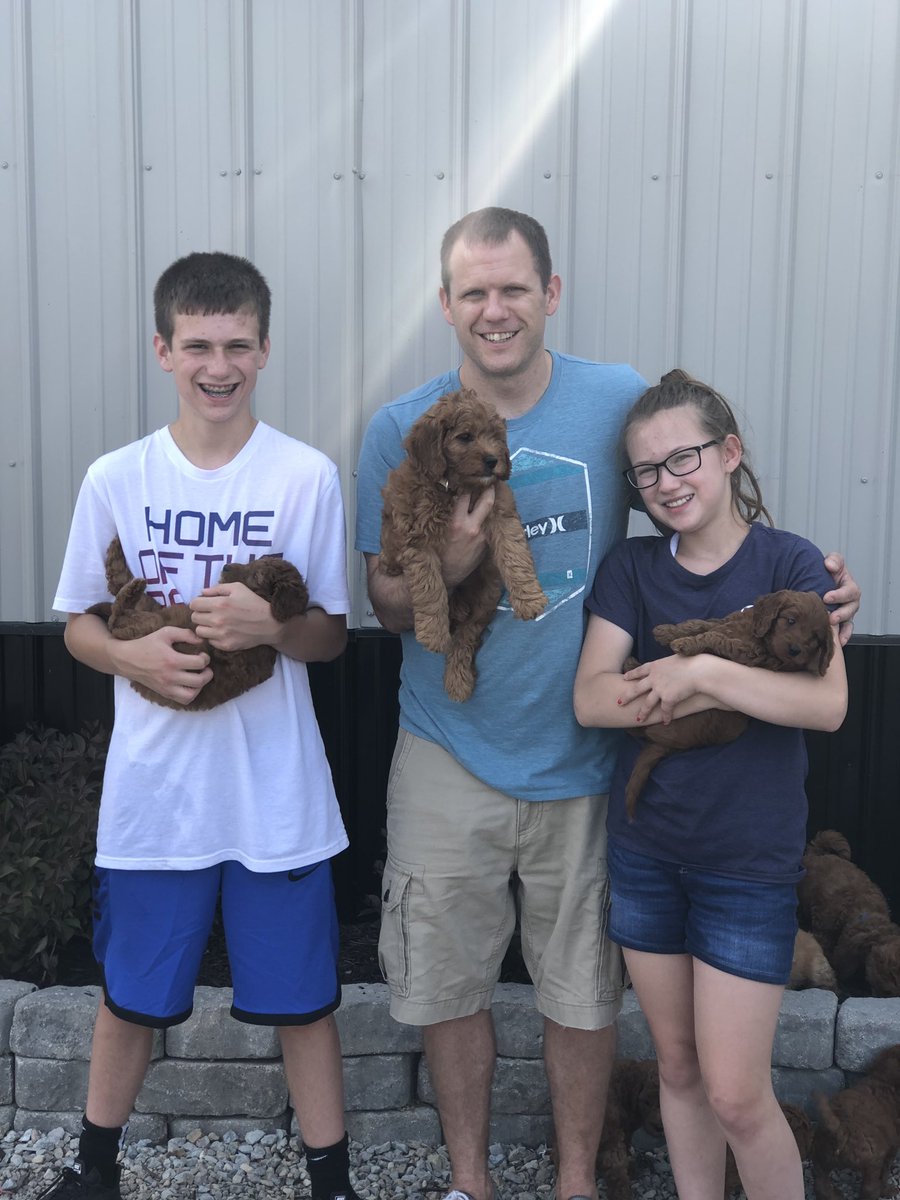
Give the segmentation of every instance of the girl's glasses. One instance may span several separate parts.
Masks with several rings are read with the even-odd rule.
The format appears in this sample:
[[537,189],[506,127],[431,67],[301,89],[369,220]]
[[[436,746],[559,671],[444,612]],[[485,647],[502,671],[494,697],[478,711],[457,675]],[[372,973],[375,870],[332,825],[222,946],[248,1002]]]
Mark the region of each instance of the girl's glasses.
[[622,473],[633,487],[640,490],[652,486],[658,482],[660,470],[663,466],[672,476],[685,476],[697,470],[701,465],[701,451],[718,443],[722,440],[717,438],[700,445],[678,450],[659,463],[647,463],[630,467]]

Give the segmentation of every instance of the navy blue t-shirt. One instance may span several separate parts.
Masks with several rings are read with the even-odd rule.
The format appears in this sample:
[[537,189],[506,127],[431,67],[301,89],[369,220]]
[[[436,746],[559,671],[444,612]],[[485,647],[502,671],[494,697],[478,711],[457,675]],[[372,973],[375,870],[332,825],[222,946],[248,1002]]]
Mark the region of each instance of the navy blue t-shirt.
[[[786,882],[802,878],[801,858],[806,840],[807,803],[804,786],[808,760],[802,731],[751,719],[745,732],[733,743],[673,753],[655,766],[639,798],[635,820],[629,823],[624,806],[624,789],[643,742],[628,736],[620,751],[610,796],[609,836],[630,850],[666,861],[705,867],[736,878]],[[823,594],[834,586],[818,549],[806,539],[756,523],[731,559],[708,576],[693,575],[675,560],[666,536],[635,537],[617,545],[600,565],[585,607],[633,636],[633,653],[642,663],[670,654],[651,635],[656,624],[722,617],[753,604],[759,596],[784,588]]]

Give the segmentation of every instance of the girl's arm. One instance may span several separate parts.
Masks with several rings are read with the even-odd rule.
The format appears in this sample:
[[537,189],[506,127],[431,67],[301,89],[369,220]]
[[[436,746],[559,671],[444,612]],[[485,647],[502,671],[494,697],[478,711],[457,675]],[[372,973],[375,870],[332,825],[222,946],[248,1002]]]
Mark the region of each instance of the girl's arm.
[[733,709],[763,721],[788,727],[833,731],[843,722],[847,706],[847,684],[843,655],[837,631],[833,629],[834,653],[826,675],[821,677],[808,671],[782,672],[744,666],[710,654],[685,657],[676,654],[638,667],[627,675],[624,694],[630,703],[639,700],[635,723],[652,723],[657,717],[665,723],[682,713],[682,703],[700,694],[712,701],[702,706]]
[[[628,683],[622,673],[623,664],[632,651],[633,641],[631,635],[612,623],[591,613],[574,684],[574,707],[577,720],[585,727],[624,728],[661,723],[665,718],[659,701],[648,707],[645,698],[648,689],[643,682]],[[714,707],[729,707],[692,688],[673,705],[667,720]],[[682,663],[691,663],[690,659],[682,659]]]

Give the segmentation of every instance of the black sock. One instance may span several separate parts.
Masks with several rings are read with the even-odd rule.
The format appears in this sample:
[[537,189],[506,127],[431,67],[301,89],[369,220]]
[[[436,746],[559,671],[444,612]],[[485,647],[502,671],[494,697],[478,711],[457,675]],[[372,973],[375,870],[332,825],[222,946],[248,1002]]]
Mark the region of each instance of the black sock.
[[96,1125],[83,1116],[81,1133],[79,1143],[78,1159],[82,1163],[85,1174],[92,1169],[97,1170],[103,1183],[108,1186],[113,1186],[118,1180],[117,1158],[124,1131],[123,1127],[104,1127]]
[[310,1177],[312,1200],[333,1200],[337,1197],[345,1197],[349,1200],[358,1200],[349,1180],[349,1139],[346,1132],[341,1140],[332,1146],[317,1148],[306,1145],[305,1150],[307,1171]]

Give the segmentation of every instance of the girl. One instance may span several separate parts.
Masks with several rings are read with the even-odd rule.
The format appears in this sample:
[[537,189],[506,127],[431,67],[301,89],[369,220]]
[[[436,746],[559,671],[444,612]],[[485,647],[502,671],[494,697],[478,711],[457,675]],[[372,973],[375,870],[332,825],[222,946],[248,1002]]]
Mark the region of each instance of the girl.
[[[739,665],[708,654],[688,658],[671,654],[655,642],[651,631],[658,623],[724,616],[781,587],[823,593],[833,586],[816,547],[798,536],[772,528],[730,407],[715,390],[673,370],[638,400],[626,418],[624,434],[630,486],[639,489],[652,519],[674,531],[671,537],[638,537],[617,545],[601,565],[586,603],[591,615],[575,684],[575,713],[583,726],[635,728],[713,707],[739,710],[754,718],[737,742],[673,754],[655,767],[640,797],[633,823],[625,815],[624,788],[640,746],[629,738],[620,754],[610,798],[608,862],[612,900],[609,935],[619,944],[657,1049],[663,1121],[678,1194],[688,1200],[722,1200],[726,1141],[731,1145],[749,1200],[803,1200],[804,1186],[798,1151],[772,1091],[770,1071],[772,1044],[796,932],[796,891],[806,827],[804,727],[834,731],[846,713],[846,679],[839,641],[825,677],[806,672],[779,673]],[[622,676],[623,663],[632,653],[644,664]]]

